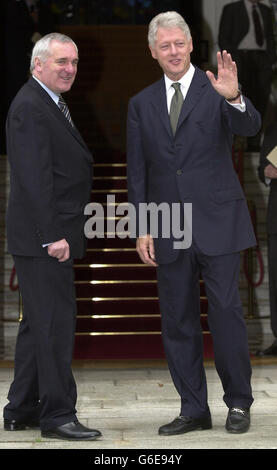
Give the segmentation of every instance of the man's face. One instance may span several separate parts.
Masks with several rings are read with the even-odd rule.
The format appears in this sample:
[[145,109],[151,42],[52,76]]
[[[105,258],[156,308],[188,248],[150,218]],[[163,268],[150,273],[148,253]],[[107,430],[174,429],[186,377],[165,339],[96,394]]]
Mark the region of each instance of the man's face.
[[193,49],[192,40],[189,40],[185,34],[179,27],[165,28],[159,27],[157,33],[154,48],[150,47],[152,57],[157,60],[164,72],[171,80],[176,81],[180,79],[187,71],[190,65],[190,55]]
[[42,62],[39,58],[35,57],[35,76],[51,90],[57,94],[63,93],[69,91],[74,81],[77,72],[78,56],[75,46],[71,42],[63,43],[53,40],[50,44],[49,56],[45,62]]

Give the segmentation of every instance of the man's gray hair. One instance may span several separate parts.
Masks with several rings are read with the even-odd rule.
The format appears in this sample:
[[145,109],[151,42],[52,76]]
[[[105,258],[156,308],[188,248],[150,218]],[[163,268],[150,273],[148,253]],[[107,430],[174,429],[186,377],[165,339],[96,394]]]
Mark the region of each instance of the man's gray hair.
[[78,54],[78,48],[74,41],[69,37],[63,34],[59,33],[49,33],[36,42],[33,49],[31,58],[30,69],[31,73],[35,67],[35,58],[38,57],[44,63],[51,54],[50,45],[52,41],[55,41],[63,43],[72,43],[75,47]]
[[156,39],[157,31],[159,27],[165,28],[169,28],[178,27],[184,32],[188,40],[192,39],[191,38],[191,34],[190,29],[188,25],[180,14],[174,11],[170,11],[161,13],[154,17],[151,21],[149,25],[148,36],[148,40],[149,46],[153,48],[155,44]]

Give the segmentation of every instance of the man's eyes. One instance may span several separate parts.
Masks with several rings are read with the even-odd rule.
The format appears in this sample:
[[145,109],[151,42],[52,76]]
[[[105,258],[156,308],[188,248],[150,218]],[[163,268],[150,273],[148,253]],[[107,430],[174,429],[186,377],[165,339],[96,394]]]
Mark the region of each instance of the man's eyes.
[[[57,60],[56,63],[60,65],[64,65],[68,63],[68,61],[64,59],[59,59],[61,60]],[[74,61],[72,63],[73,66],[77,66],[78,62],[78,60]]]
[[[179,47],[183,47],[185,43],[183,42],[177,42],[179,43],[175,43],[175,46]],[[162,51],[163,50],[166,50],[169,46],[169,44],[165,44],[161,46]]]

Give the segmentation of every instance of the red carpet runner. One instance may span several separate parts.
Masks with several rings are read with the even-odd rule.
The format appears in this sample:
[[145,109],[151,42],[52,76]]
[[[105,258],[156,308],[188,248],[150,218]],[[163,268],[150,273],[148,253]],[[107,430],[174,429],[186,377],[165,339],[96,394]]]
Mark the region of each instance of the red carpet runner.
[[[85,260],[76,260],[75,271],[78,312],[75,355],[75,359],[164,359],[164,354],[161,336],[160,318],[155,269],[144,265],[140,260],[135,250],[135,246],[128,238],[122,239],[117,237],[109,238],[107,232],[105,238],[96,238],[89,240],[87,254]],[[92,195],[92,201],[101,203],[106,210],[107,195],[115,194],[115,204],[127,201],[126,163],[118,161],[114,163],[103,163],[95,165],[94,189]],[[201,320],[203,331],[205,358],[212,358],[213,354],[211,336],[208,329],[206,314],[207,304],[203,283],[201,283]],[[114,222],[116,227],[118,218]]]

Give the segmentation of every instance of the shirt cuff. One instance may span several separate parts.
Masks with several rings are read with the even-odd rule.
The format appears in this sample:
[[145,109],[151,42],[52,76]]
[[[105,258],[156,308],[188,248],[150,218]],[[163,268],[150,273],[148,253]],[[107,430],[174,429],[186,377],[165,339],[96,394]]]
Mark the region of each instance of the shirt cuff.
[[244,112],[246,111],[246,105],[242,95],[241,96],[241,103],[232,103],[227,100],[226,100],[228,104],[238,109],[239,111]]

